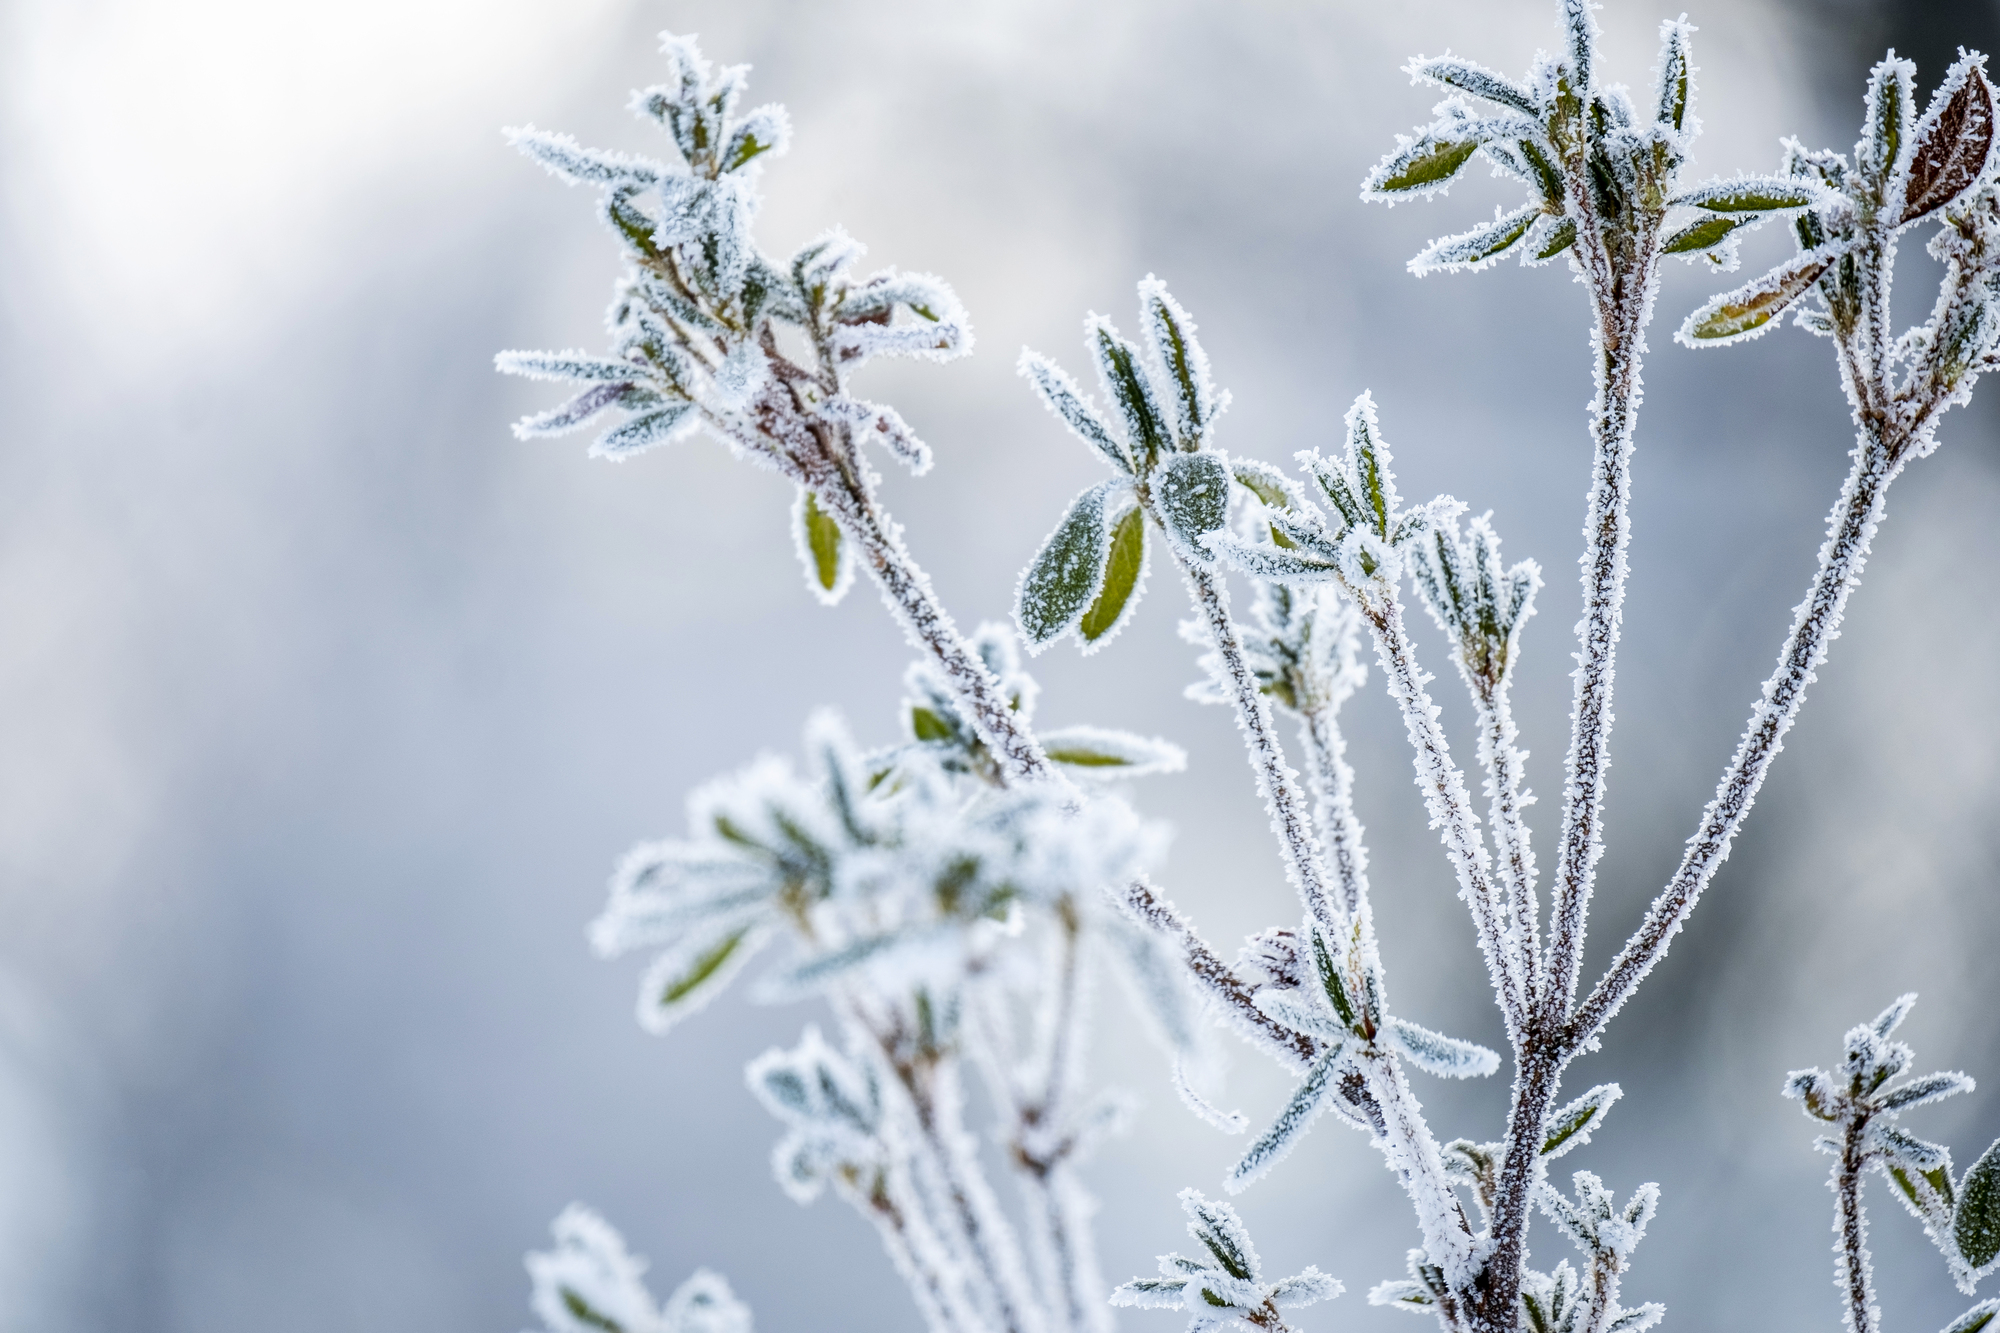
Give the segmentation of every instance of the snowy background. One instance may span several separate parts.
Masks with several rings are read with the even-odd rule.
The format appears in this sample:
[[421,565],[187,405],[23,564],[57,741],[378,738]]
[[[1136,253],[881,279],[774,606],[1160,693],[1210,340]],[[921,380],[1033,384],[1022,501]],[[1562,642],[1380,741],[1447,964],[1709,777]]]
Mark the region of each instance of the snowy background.
[[[762,236],[780,252],[838,220],[884,261],[947,276],[972,310],[980,348],[968,361],[869,372],[939,452],[933,476],[889,482],[915,548],[964,622],[1004,613],[1016,573],[1093,464],[1012,374],[1024,341],[1080,367],[1080,317],[1093,307],[1129,321],[1134,280],[1157,271],[1194,313],[1233,407],[1221,445],[1274,460],[1332,439],[1339,406],[1372,387],[1409,496],[1454,491],[1550,574],[1518,692],[1546,864],[1565,730],[1588,395],[1583,294],[1553,269],[1412,280],[1401,261],[1506,196],[1481,178],[1443,203],[1388,211],[1356,202],[1361,172],[1432,103],[1396,67],[1446,46],[1512,72],[1556,37],[1545,2],[909,0],[355,0],[333,9],[224,0],[11,0],[0,16],[0,1329],[507,1331],[527,1322],[520,1258],[572,1198],[599,1206],[670,1285],[699,1263],[725,1270],[769,1333],[918,1327],[872,1235],[830,1202],[801,1211],[768,1178],[769,1123],[741,1085],[742,1063],[813,1016],[728,998],[663,1041],[631,1021],[638,962],[596,963],[581,936],[614,858],[638,838],[679,831],[685,790],[763,749],[789,749],[814,704],[838,702],[865,740],[888,738],[905,646],[866,592],[828,613],[801,589],[785,524],[790,491],[700,440],[614,468],[563,442],[516,443],[506,423],[553,398],[490,373],[497,347],[595,343],[616,260],[589,204],[504,149],[497,126],[532,121],[605,146],[649,147],[624,93],[655,78],[653,32],[690,30],[793,112],[794,151],[769,169]],[[1906,988],[1925,996],[1907,1030],[1925,1066],[1969,1068],[1987,1089],[1924,1115],[1964,1163],[2000,1131],[2000,616],[2000,383],[1899,487],[1856,609],[1744,841],[1674,953],[1571,1082],[1622,1081],[1629,1096],[1577,1158],[1620,1190],[1657,1177],[1665,1202],[1626,1293],[1667,1302],[1671,1329],[1835,1327],[1822,1162],[1778,1082]],[[1594,959],[1601,964],[1676,859],[1803,587],[1850,438],[1827,347],[1790,330],[1731,353],[1688,353],[1664,334],[1716,281],[1676,265],[1667,280],[1639,436],[1635,548]],[[1163,882],[1219,943],[1294,914],[1226,716],[1180,700],[1193,670],[1166,582],[1109,652],[1043,658],[1043,717],[1165,733],[1194,752],[1190,771],[1137,792],[1182,829]],[[1702,173],[1770,166],[1780,134],[1851,144],[1866,64],[1893,42],[1933,81],[1958,45],[2000,46],[1992,0],[1709,2],[1697,8]],[[1412,785],[1399,722],[1377,690],[1349,708],[1387,957],[1402,1007],[1419,1021],[1498,1044],[1471,933]],[[1364,1143],[1330,1123],[1240,1205],[1275,1268],[1320,1264],[1351,1289],[1306,1326],[1403,1329],[1357,1294],[1401,1269],[1408,1211]],[[1106,1272],[1121,1280],[1182,1239],[1175,1190],[1215,1185],[1236,1147],[1184,1115],[1151,1051],[1113,1005],[1097,1046],[1149,1111],[1096,1165]],[[1925,1333],[1964,1307],[1914,1224],[1872,1190],[1891,1327]],[[1643,86],[1660,12],[1618,0],[1606,12],[1609,68]],[[1422,1087],[1441,1134],[1494,1134],[1505,1088]],[[1264,1115],[1284,1091],[1259,1058],[1239,1050],[1224,1101]],[[1440,935],[1463,950],[1450,974],[1417,969],[1415,941]],[[1782,253],[1776,232],[1751,239],[1749,264]]]

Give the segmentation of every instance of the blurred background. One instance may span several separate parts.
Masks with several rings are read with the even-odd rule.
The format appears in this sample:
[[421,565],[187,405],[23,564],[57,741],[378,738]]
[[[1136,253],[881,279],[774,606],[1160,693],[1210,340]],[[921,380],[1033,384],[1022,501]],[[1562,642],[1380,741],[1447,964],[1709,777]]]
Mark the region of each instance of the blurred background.
[[[655,151],[625,96],[657,76],[656,31],[699,31],[712,58],[755,63],[752,97],[790,105],[795,146],[768,170],[761,236],[779,254],[838,221],[885,262],[947,276],[974,314],[978,354],[952,365],[871,368],[863,391],[897,405],[939,452],[931,477],[889,479],[892,504],[962,623],[1005,614],[1017,572],[1094,466],[1013,375],[1023,342],[1082,367],[1080,319],[1093,308],[1130,322],[1135,279],[1158,272],[1192,311],[1233,406],[1220,443],[1270,460],[1332,441],[1347,400],[1372,388],[1409,497],[1454,492],[1548,573],[1518,692],[1546,866],[1566,729],[1589,394],[1585,297],[1556,269],[1412,280],[1402,261],[1512,195],[1479,173],[1444,202],[1389,211],[1356,201],[1361,173],[1434,102],[1398,66],[1446,47],[1513,73],[1558,38],[1546,0],[1098,0],[569,0],[355,0],[334,10],[225,0],[11,0],[0,12],[0,1329],[506,1331],[528,1323],[521,1258],[573,1198],[596,1205],[650,1258],[662,1294],[699,1263],[726,1271],[766,1331],[919,1327],[873,1236],[843,1208],[787,1201],[766,1168],[776,1131],[741,1085],[742,1063],[819,1015],[728,997],[663,1040],[631,1020],[639,961],[595,962],[582,939],[612,862],[634,840],[679,831],[686,790],[764,750],[789,750],[814,705],[839,704],[865,740],[891,739],[905,645],[867,589],[829,613],[805,595],[787,534],[788,488],[698,439],[617,467],[584,459],[582,441],[517,443],[506,425],[554,397],[490,371],[498,347],[596,345],[617,259],[591,204],[504,149],[498,127],[531,121],[606,146]],[[1671,1329],[1834,1329],[1824,1162],[1778,1084],[1905,989],[1924,994],[1907,1030],[1923,1067],[1965,1068],[2000,1088],[1999,701],[2000,384],[1900,484],[1843,637],[1734,857],[1669,958],[1569,1082],[1628,1090],[1605,1134],[1565,1164],[1665,1192],[1625,1298],[1666,1302]],[[1851,437],[1828,347],[1790,329],[1732,352],[1689,353],[1667,335],[1722,279],[1675,265],[1666,278],[1639,435],[1633,564],[1592,975],[1672,868],[1803,591]],[[1959,46],[2000,46],[1993,0],[1735,0],[1698,7],[1698,174],[1769,169],[1781,135],[1851,145],[1867,66],[1893,43],[1931,86]],[[1188,704],[1177,588],[1159,578],[1134,627],[1100,657],[1044,657],[1042,717],[1163,733],[1191,749],[1191,769],[1135,793],[1181,830],[1161,881],[1219,944],[1295,915],[1226,714]],[[1348,709],[1386,950],[1400,1009],[1428,1025],[1499,1042],[1470,930],[1413,786],[1399,720],[1376,689]],[[1350,1288],[1307,1327],[1402,1328],[1362,1299],[1415,1238],[1404,1202],[1361,1139],[1327,1123],[1282,1173],[1238,1200],[1272,1266],[1321,1265]],[[1137,1129],[1095,1163],[1106,1273],[1120,1281],[1183,1241],[1175,1191],[1216,1185],[1239,1147],[1186,1116],[1115,993],[1107,992],[1099,1065],[1147,1103]],[[1916,1226],[1873,1184],[1877,1264],[1891,1327],[1925,1333],[1965,1308]],[[1644,89],[1662,10],[1617,0],[1604,10],[1608,69]],[[1441,1135],[1495,1136],[1506,1087],[1421,1086]],[[1967,1164],[2000,1130],[2000,1099],[1986,1089],[1919,1118]],[[1221,1101],[1265,1117],[1288,1085],[1240,1046]],[[1465,758],[1467,715],[1427,621],[1423,646]],[[1924,310],[1936,269],[1913,247],[1901,288]],[[1747,242],[1748,268],[1785,253],[1776,229]]]

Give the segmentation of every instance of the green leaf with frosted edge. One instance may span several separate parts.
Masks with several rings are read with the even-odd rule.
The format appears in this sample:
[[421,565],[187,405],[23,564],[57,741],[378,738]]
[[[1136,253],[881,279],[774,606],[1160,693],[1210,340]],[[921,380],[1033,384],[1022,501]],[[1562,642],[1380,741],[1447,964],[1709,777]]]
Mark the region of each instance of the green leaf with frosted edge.
[[1940,1333],[1981,1333],[2000,1311],[2000,1300],[1988,1300],[1976,1305],[1953,1321]]
[[1132,603],[1144,566],[1144,514],[1135,506],[1118,520],[1113,528],[1101,591],[1079,622],[1078,632],[1086,643],[1094,644],[1116,628]]
[[949,741],[955,739],[954,730],[946,720],[932,709],[913,705],[910,711],[911,730],[915,739],[920,742]]
[[1736,292],[1717,298],[1689,319],[1687,338],[1702,341],[1727,340],[1752,332],[1768,323],[1811,287],[1833,262],[1831,257],[1819,257],[1801,263],[1797,261]]
[[1017,614],[1026,641],[1035,648],[1045,645],[1076,626],[1101,589],[1108,553],[1104,514],[1108,494],[1104,485],[1088,489],[1077,498],[1035,558],[1023,578],[1018,595]]
[[1344,1023],[1352,1030],[1356,1027],[1355,1013],[1337,966],[1319,930],[1315,928],[1312,933],[1315,965],[1321,982],[1329,1001]]
[[625,1333],[624,1326],[614,1319],[599,1312],[580,1294],[568,1286],[559,1287],[565,1309],[578,1321],[591,1327],[603,1330],[607,1333]]
[[1905,207],[1899,222],[1905,224],[1955,201],[1979,179],[1991,155],[1995,133],[1994,93],[1977,65],[1973,65],[1945,105],[1928,110],[1918,128],[1919,138],[1912,151],[1905,193]]
[[1117,399],[1134,441],[1147,465],[1172,446],[1171,436],[1160,416],[1134,346],[1118,337],[1106,326],[1097,331],[1098,351],[1110,390]]
[[1756,213],[1810,206],[1820,201],[1822,195],[1807,183],[1772,178],[1760,180],[1724,181],[1702,186],[1672,201],[1676,205],[1696,207],[1723,214]]
[[1238,465],[1233,471],[1234,479],[1253,494],[1260,502],[1273,509],[1284,511],[1290,509],[1290,499],[1282,488],[1257,470]]
[[1613,1083],[1593,1088],[1568,1106],[1557,1112],[1540,1150],[1543,1157],[1559,1157],[1588,1136],[1607,1113],[1610,1105],[1618,1098],[1621,1090]]
[[1383,193],[1405,192],[1435,188],[1446,183],[1460,171],[1478,149],[1480,142],[1476,137],[1459,140],[1440,140],[1425,138],[1394,156],[1378,170],[1370,185],[1371,190]]
[[1544,204],[1561,207],[1565,194],[1562,174],[1534,140],[1518,140],[1517,144],[1536,176]]
[[1953,1238],[1962,1258],[1974,1269],[1983,1268],[2000,1256],[2000,1140],[1996,1140],[1971,1167],[1959,1183],[1959,1196],[1954,1210]]
[[839,583],[842,534],[836,522],[819,507],[815,494],[808,489],[805,494],[802,515],[804,546],[811,556],[813,577],[822,590],[831,593]]
[[746,927],[725,937],[709,948],[698,953],[685,970],[667,981],[657,994],[656,1003],[663,1010],[684,1002],[721,971],[740,947],[750,932],[751,927]]
[[1204,534],[1221,529],[1226,521],[1230,476],[1222,460],[1210,453],[1182,453],[1174,455],[1158,470],[1153,483],[1155,501],[1167,528],[1196,554],[1205,557],[1207,553],[1197,540]]
[[1753,222],[1756,218],[1740,218],[1718,216],[1703,219],[1668,236],[1661,244],[1661,252],[1665,254],[1678,254],[1695,253],[1713,249],[1737,229]]

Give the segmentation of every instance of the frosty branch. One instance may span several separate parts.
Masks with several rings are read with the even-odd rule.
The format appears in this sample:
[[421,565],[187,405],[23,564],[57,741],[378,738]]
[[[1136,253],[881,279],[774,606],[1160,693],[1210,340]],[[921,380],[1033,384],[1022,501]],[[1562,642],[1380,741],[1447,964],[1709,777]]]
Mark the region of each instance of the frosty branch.
[[[2000,210],[1993,94],[1978,56],[1961,57],[1918,117],[1913,67],[1892,57],[1875,69],[1853,158],[1790,144],[1777,174],[1686,184],[1679,178],[1696,132],[1688,23],[1666,23],[1649,114],[1598,75],[1596,24],[1586,0],[1563,0],[1560,45],[1518,82],[1455,57],[1412,61],[1411,76],[1448,90],[1431,121],[1368,174],[1363,197],[1391,201],[1439,195],[1477,157],[1526,188],[1526,204],[1419,253],[1415,274],[1563,260],[1589,294],[1593,378],[1578,661],[1546,923],[1525,809],[1532,801],[1509,698],[1542,575],[1533,560],[1506,565],[1494,525],[1452,498],[1405,505],[1371,396],[1354,401],[1340,454],[1299,453],[1300,476],[1216,447],[1225,406],[1191,318],[1156,278],[1140,282],[1137,340],[1093,315],[1084,336],[1102,408],[1052,359],[1024,351],[1018,367],[1047,408],[1111,470],[1073,500],[1020,578],[1014,624],[959,633],[881,502],[868,443],[922,474],[933,455],[893,408],[854,397],[851,373],[875,355],[948,359],[972,346],[965,311],[942,280],[890,270],[856,278],[857,242],[831,231],[776,263],[752,239],[759,172],[789,139],[781,107],[742,108],[746,69],[710,67],[690,39],[667,37],[668,80],[632,103],[672,141],[668,162],[600,152],[531,128],[511,137],[559,178],[595,186],[628,266],[610,310],[610,354],[503,352],[502,370],[581,386],[570,402],[518,424],[522,437],[562,434],[618,412],[591,452],[617,460],[699,428],[795,485],[794,540],[811,592],[835,604],[863,567],[920,656],[903,679],[900,742],[864,748],[831,713],[807,725],[807,769],[765,759],[694,794],[687,837],[642,845],[622,863],[592,938],[600,952],[657,951],[641,989],[640,1022],[663,1031],[701,1006],[769,944],[783,953],[757,984],[763,999],[821,999],[837,1030],[751,1062],[750,1089],[786,1129],[772,1159],[780,1184],[803,1203],[830,1189],[872,1224],[936,1333],[1104,1333],[1110,1325],[1078,1165],[1126,1116],[1121,1097],[1089,1088],[1083,1057],[1097,976],[1117,972],[1161,1041],[1190,1110],[1231,1133],[1248,1123],[1207,1105],[1187,1083],[1206,1012],[1298,1076],[1296,1091],[1223,1181],[1238,1193],[1278,1167],[1324,1111],[1367,1134],[1412,1201],[1420,1247],[1370,1301],[1434,1316],[1449,1333],[1643,1333],[1664,1309],[1620,1304],[1621,1283],[1659,1199],[1643,1184],[1623,1204],[1588,1170],[1557,1191],[1548,1164],[1591,1140],[1620,1094],[1606,1084],[1558,1105],[1564,1075],[1663,955],[1726,856],[1838,627],[1896,475],[1935,447],[1938,421],[2000,357]],[[1762,335],[1782,313],[1833,343],[1858,438],[1809,591],[1684,859],[1605,975],[1579,1002],[1582,957],[1603,830],[1643,355],[1664,256],[1734,268],[1739,233],[1775,219],[1791,228],[1798,255],[1689,316],[1679,340],[1711,347]],[[1018,657],[1068,638],[1093,653],[1130,622],[1157,549],[1187,588],[1204,677],[1189,695],[1233,709],[1300,918],[1257,934],[1227,962],[1148,878],[1164,838],[1100,781],[1174,770],[1184,757],[1166,742],[1093,727],[1036,728],[1037,688]],[[1439,1141],[1408,1078],[1490,1076],[1500,1055],[1420,1026],[1391,1007],[1338,710],[1365,680],[1364,633],[1412,743],[1413,775],[1472,920],[1515,1065],[1509,1112],[1497,1139]],[[1891,1122],[1959,1076],[1892,1086],[1908,1050],[1888,1040],[1908,1002],[1850,1035],[1846,1082],[1809,1070],[1788,1086],[1834,1126],[1837,1247],[1852,1333],[1876,1333],[1860,1182],[1875,1167],[1904,1195],[1968,1291],[2000,1254],[2000,1147],[1955,1179],[1945,1151],[1902,1134]],[[552,1329],[743,1333],[749,1316],[718,1277],[701,1273],[658,1306],[614,1232],[575,1209],[557,1221],[557,1250],[531,1260],[538,1312]],[[1340,1294],[1319,1269],[1268,1282],[1240,1215],[1190,1189],[1181,1198],[1205,1257],[1163,1256],[1159,1275],[1119,1286],[1110,1303],[1184,1310],[1194,1329],[1287,1329],[1285,1312]],[[1405,623],[1409,588],[1437,624],[1474,711],[1484,829]],[[1888,298],[1898,238],[1922,225],[1947,273],[1927,320],[1896,335]],[[967,1125],[966,1079],[982,1081],[1022,1204],[1003,1206]],[[1578,1248],[1580,1267],[1529,1268],[1527,1234],[1537,1209]],[[1976,1333],[2000,1306],[1988,1301],[1946,1333]],[[1287,759],[1281,717],[1297,730],[1304,776]],[[1230,572],[1249,582],[1248,612],[1235,612]]]

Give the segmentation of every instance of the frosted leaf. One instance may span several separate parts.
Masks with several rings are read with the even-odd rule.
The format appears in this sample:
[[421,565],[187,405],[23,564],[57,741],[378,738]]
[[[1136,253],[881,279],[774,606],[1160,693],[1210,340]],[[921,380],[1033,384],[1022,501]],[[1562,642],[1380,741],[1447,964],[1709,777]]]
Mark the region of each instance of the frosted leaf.
[[1808,180],[1795,177],[1765,176],[1739,176],[1735,178],[1709,181],[1672,199],[1670,205],[1698,208],[1721,214],[1758,214],[1832,205],[1836,197]]
[[655,1034],[664,1033],[690,1014],[698,1011],[729,984],[768,939],[770,931],[755,923],[686,933],[658,955],[641,984],[637,1016],[642,1027]]
[[1227,519],[1230,479],[1226,460],[1213,452],[1173,454],[1155,473],[1153,481],[1155,503],[1168,534],[1187,554],[1204,563],[1211,557],[1201,538],[1222,529]]
[[937,277],[921,274],[902,274],[892,272],[879,275],[843,301],[835,316],[837,323],[831,338],[831,348],[843,362],[858,362],[877,356],[905,357],[942,363],[970,353],[974,341],[968,314],[950,287]]
[[692,403],[672,403],[662,408],[635,417],[599,438],[589,449],[590,456],[620,461],[632,455],[687,435],[700,423]]
[[1738,216],[1721,215],[1704,217],[1669,233],[1660,244],[1661,253],[1691,259],[1702,256],[1709,257],[1712,266],[1723,271],[1734,269],[1739,230],[1752,228],[1766,219],[1764,214],[1747,214]]
[[629,362],[596,357],[580,351],[546,352],[522,351],[503,351],[495,355],[495,366],[500,372],[539,380],[628,384],[646,378],[645,367]]
[[1196,324],[1171,296],[1163,282],[1149,274],[1139,285],[1143,330],[1171,407],[1174,432],[1183,449],[1194,449],[1203,443],[1218,412],[1217,395],[1210,378],[1208,360],[1196,338]]
[[1181,748],[1159,738],[1149,738],[1126,732],[1091,726],[1074,726],[1041,732],[1041,739],[1049,759],[1073,771],[1075,776],[1109,779],[1182,771],[1186,765],[1186,753]]
[[582,183],[606,186],[650,186],[675,173],[661,163],[625,154],[585,148],[568,134],[546,132],[529,126],[504,130],[509,143],[540,164],[552,174],[572,185]]
[[1076,627],[1102,588],[1110,548],[1105,512],[1118,482],[1106,482],[1088,489],[1078,496],[1022,576],[1016,593],[1016,618],[1030,652],[1037,652]]
[[1543,1158],[1553,1160],[1586,1143],[1601,1125],[1610,1107],[1623,1095],[1620,1086],[1613,1083],[1595,1087],[1548,1117],[1545,1137],[1541,1152]]
[[1104,926],[1111,954],[1141,1016],[1155,1040],[1173,1053],[1192,1052],[1197,1041],[1198,1025],[1196,1005],[1188,987],[1184,968],[1163,950],[1152,932],[1120,917]]
[[1564,254],[1573,246],[1576,238],[1575,222],[1566,216],[1544,213],[1536,218],[1518,252],[1522,266],[1535,267],[1547,264]]
[[1642,1333],[1658,1324],[1666,1315],[1666,1307],[1657,1303],[1649,1302],[1630,1310],[1623,1310],[1605,1323],[1605,1333]]
[[1303,1307],[1338,1297],[1344,1290],[1343,1283],[1310,1266],[1299,1274],[1282,1280],[1271,1287],[1269,1299],[1281,1309]]
[[1899,1112],[1950,1096],[1974,1090],[1976,1084],[1970,1077],[1956,1072],[1935,1074],[1917,1079],[1885,1093],[1878,1098],[1876,1104],[1881,1111]]
[[1840,258],[1839,251],[1824,249],[1805,252],[1750,283],[1714,298],[1691,314],[1676,335],[1676,340],[1689,347],[1720,346],[1761,336],[1771,325],[1771,321],[1808,290]]
[[1096,449],[1119,470],[1128,475],[1133,472],[1133,464],[1125,449],[1081,394],[1068,374],[1046,358],[1024,348],[1018,363],[1018,372],[1027,378],[1044,404],[1077,435]]
[[843,1169],[856,1171],[873,1167],[883,1160],[881,1091],[872,1073],[828,1046],[814,1026],[807,1026],[799,1045],[789,1051],[774,1048],[747,1065],[745,1075],[750,1091],[788,1129],[773,1151],[773,1174],[786,1193],[802,1204],[812,1202]]
[[1420,198],[1443,193],[1480,148],[1481,137],[1463,130],[1453,135],[1427,131],[1415,139],[1398,135],[1398,147],[1386,156],[1363,179],[1361,190],[1363,200],[1392,202],[1406,197]]
[[1319,1040],[1338,1043],[1348,1036],[1347,1027],[1319,995],[1318,987],[1299,987],[1293,988],[1267,987],[1256,992],[1253,1002],[1258,1010],[1287,1027]]
[[531,1307],[550,1333],[604,1333],[611,1328],[626,1333],[668,1333],[669,1329],[642,1280],[647,1262],[630,1254],[618,1233],[596,1213],[580,1204],[572,1204],[552,1223],[556,1249],[527,1255],[525,1262],[532,1282]]
[[2000,1299],[1993,1299],[1979,1303],[1952,1321],[1941,1333],[1982,1333],[2000,1312]]
[[1424,80],[1443,86],[1449,86],[1476,97],[1502,105],[1528,116],[1539,117],[1542,110],[1531,91],[1482,66],[1456,57],[1426,59],[1419,55],[1404,67],[1414,80]]
[[1498,1069],[1499,1054],[1477,1044],[1445,1036],[1401,1019],[1391,1018],[1388,1023],[1388,1035],[1398,1050],[1416,1066],[1438,1077],[1459,1079],[1489,1076]]
[[853,583],[855,563],[837,523],[819,507],[816,497],[809,488],[799,487],[793,510],[793,533],[795,549],[806,575],[808,588],[823,605],[832,606],[839,602]]
[[1086,323],[1086,345],[1097,367],[1102,390],[1113,409],[1125,440],[1129,443],[1134,460],[1141,472],[1149,472],[1175,445],[1139,349],[1119,335],[1108,319],[1092,314]]
[[1112,525],[1102,585],[1077,624],[1077,637],[1086,656],[1111,643],[1129,621],[1143,594],[1148,566],[1145,512],[1135,505]]
[[1595,84],[1593,62],[1598,31],[1592,0],[1562,0],[1560,21],[1563,30],[1567,65],[1577,91],[1588,91]]
[[1225,1179],[1225,1187],[1232,1193],[1239,1193],[1265,1174],[1290,1152],[1325,1107],[1340,1065],[1341,1046],[1336,1040],[1307,1070],[1300,1084],[1268,1130],[1250,1145]]
[[[2000,1140],[1996,1140],[1958,1182],[1957,1197],[1952,1220],[1952,1239],[1963,1262],[1972,1271],[1968,1276],[1974,1282],[2000,1263],[2000,1220]],[[1970,1282],[1961,1279],[1961,1289],[1970,1290]]]
[[933,464],[931,448],[919,438],[894,408],[851,398],[845,395],[836,395],[814,406],[816,413],[825,420],[845,424],[853,430],[858,441],[867,441],[879,444],[916,476],[925,475]]
[[1266,1286],[1249,1235],[1231,1206],[1206,1200],[1197,1190],[1183,1190],[1179,1199],[1192,1220],[1188,1230],[1207,1252],[1197,1259],[1170,1253],[1159,1258],[1159,1278],[1136,1278],[1113,1291],[1110,1300],[1116,1306],[1183,1310],[1190,1314],[1189,1333],[1217,1333],[1224,1329],[1252,1333],[1285,1327],[1277,1314],[1279,1307],[1294,1308],[1333,1298],[1342,1292],[1341,1284],[1313,1267]]
[[1660,31],[1662,41],[1655,110],[1656,123],[1671,127],[1678,132],[1692,131],[1696,127],[1687,121],[1693,98],[1693,80],[1690,50],[1690,36],[1695,29],[1684,20],[1663,22]]
[[1533,203],[1503,214],[1496,206],[1494,220],[1466,232],[1436,240],[1407,263],[1408,271],[1419,277],[1442,271],[1476,271],[1498,262],[1527,236],[1531,227],[1544,213],[1541,203]]
[[513,426],[513,432],[518,439],[559,436],[579,429],[606,410],[627,400],[635,392],[629,384],[599,384],[585,390],[558,408],[524,418]]
[[1935,1171],[1949,1162],[1949,1151],[1942,1146],[1912,1136],[1888,1124],[1878,1122],[1870,1126],[1871,1144],[1905,1172],[1924,1172]]
[[1177,1053],[1173,1065],[1173,1085],[1184,1106],[1199,1119],[1225,1134],[1237,1135],[1245,1132],[1250,1124],[1247,1117],[1236,1111],[1224,1111],[1215,1106],[1197,1091],[1188,1077],[1187,1060]]
[[786,109],[780,104],[766,104],[747,113],[731,131],[721,156],[721,167],[725,172],[738,170],[765,154],[780,156],[786,152],[790,144],[791,126]]
[[1908,163],[1903,209],[1898,222],[1904,225],[1944,208],[1967,192],[1991,171],[1996,141],[1994,93],[1985,76],[1983,56],[1961,54],[1937,89],[1926,112],[1915,128]]
[[741,410],[767,382],[769,367],[762,350],[748,339],[741,339],[733,346],[714,371],[713,382],[717,393],[725,405]]
[[665,1303],[662,1322],[665,1333],[752,1333],[753,1321],[749,1307],[736,1298],[724,1277],[711,1271],[699,1269],[678,1287]]
[[800,287],[808,292],[826,287],[840,277],[855,262],[866,253],[866,246],[835,226],[804,245],[794,254],[790,267],[793,278]]

